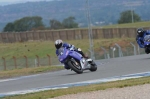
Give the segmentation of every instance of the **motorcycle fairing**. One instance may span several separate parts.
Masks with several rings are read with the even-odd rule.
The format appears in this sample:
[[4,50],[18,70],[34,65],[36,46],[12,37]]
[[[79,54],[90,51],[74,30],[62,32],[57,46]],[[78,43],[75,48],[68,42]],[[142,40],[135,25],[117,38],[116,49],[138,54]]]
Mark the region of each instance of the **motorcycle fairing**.
[[77,51],[72,51],[68,49],[62,47],[62,49],[61,47],[58,51],[59,55],[58,56],[60,62],[63,63],[64,63],[66,58],[69,56],[70,56],[78,60],[81,60],[82,59],[82,55],[76,52]]

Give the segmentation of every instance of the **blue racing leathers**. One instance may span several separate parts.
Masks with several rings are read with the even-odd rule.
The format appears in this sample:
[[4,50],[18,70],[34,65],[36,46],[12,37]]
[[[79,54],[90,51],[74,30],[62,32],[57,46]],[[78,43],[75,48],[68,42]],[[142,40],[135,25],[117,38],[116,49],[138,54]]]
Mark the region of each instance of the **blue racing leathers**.
[[144,46],[143,37],[137,36],[136,40],[140,48],[144,48]]
[[145,48],[144,43],[144,39],[145,35],[150,35],[150,31],[147,30],[146,32],[145,30],[143,36],[141,36],[137,35],[136,40],[138,44],[140,47],[141,48]]

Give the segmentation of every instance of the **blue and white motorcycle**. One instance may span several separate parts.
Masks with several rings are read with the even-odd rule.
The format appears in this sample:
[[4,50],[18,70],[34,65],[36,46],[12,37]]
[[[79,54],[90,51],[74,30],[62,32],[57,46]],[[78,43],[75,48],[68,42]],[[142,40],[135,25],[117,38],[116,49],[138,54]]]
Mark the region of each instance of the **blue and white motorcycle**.
[[86,59],[82,57],[82,55],[75,51],[67,49],[63,47],[59,48],[61,49],[58,49],[58,58],[61,63],[63,63],[67,64],[70,68],[72,70],[79,74],[83,73],[84,70],[96,71],[97,70],[97,66],[95,62],[93,61],[95,60],[90,59]]

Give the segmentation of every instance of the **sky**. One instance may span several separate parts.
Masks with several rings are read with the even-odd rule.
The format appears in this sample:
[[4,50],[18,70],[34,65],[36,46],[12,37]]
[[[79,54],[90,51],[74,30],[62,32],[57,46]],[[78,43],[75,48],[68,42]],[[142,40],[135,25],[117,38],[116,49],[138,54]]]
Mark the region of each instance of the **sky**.
[[30,2],[43,1],[51,1],[53,0],[0,0],[0,5],[6,5],[11,4],[22,3],[29,2],[30,1]]

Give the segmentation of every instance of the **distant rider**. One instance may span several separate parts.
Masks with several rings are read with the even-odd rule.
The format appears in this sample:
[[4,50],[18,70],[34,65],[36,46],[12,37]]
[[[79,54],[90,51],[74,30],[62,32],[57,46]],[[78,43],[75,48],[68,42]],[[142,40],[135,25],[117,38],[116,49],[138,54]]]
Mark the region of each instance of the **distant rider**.
[[150,35],[150,31],[142,29],[143,28],[139,28],[138,30],[137,28],[137,35],[136,40],[138,44],[140,47],[141,48],[145,48],[145,51],[146,54],[149,54],[149,52],[147,48],[146,49],[144,45],[144,39],[145,35]]
[[[59,39],[55,41],[56,53],[57,57],[58,55],[58,49],[62,47],[64,47],[70,50],[73,50],[79,53],[85,58],[87,58],[80,48],[75,48],[75,46],[67,43],[62,43],[64,42],[60,39]],[[64,66],[65,64],[65,69],[70,69],[65,63]]]

